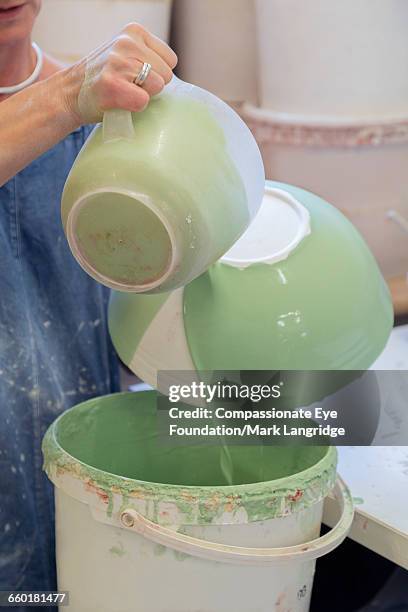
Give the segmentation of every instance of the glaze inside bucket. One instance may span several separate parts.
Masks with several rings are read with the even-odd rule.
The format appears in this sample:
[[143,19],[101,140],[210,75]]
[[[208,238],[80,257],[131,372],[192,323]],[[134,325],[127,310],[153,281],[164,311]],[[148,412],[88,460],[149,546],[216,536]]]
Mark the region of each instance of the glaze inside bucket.
[[[144,482],[191,486],[205,486],[243,485],[286,478],[296,475],[301,481],[301,475],[320,462],[331,452],[328,446],[285,447],[230,445],[228,450],[233,476],[232,482],[221,462],[226,447],[205,445],[185,446],[167,446],[158,438],[157,427],[156,393],[152,392],[118,394],[95,399],[80,405],[67,412],[58,419],[56,429],[56,441],[62,450],[81,463],[106,473]],[[44,445],[46,460],[51,462],[54,458]]]

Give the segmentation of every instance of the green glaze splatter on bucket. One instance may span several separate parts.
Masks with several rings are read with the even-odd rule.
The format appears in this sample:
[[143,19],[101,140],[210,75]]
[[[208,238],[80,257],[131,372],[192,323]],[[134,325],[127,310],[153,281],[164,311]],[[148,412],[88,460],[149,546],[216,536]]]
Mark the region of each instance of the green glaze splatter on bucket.
[[156,426],[156,392],[118,394],[94,399],[77,406],[60,416],[50,427],[43,441],[44,465],[48,475],[55,485],[59,478],[67,475],[82,483],[86,490],[95,492],[104,503],[108,515],[112,513],[113,499],[119,496],[121,506],[137,503],[145,504],[144,514],[156,522],[163,522],[161,507],[171,505],[182,518],[179,524],[216,524],[226,512],[233,516],[244,511],[249,521],[263,520],[297,512],[312,505],[325,497],[335,482],[337,455],[334,447],[316,447],[230,446],[229,451],[233,463],[234,485],[225,486],[225,477],[220,466],[221,448],[217,446],[171,447],[159,442]]

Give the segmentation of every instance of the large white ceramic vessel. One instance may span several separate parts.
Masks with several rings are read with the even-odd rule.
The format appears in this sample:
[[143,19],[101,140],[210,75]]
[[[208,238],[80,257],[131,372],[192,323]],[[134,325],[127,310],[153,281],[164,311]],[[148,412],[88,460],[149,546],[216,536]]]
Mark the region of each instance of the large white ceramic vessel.
[[174,4],[174,13],[172,39],[179,57],[178,72],[181,78],[211,91],[226,101],[238,103],[246,101],[257,103],[257,58],[255,24],[255,12],[252,0],[183,0],[176,0]]
[[303,2],[296,0],[256,0],[260,71],[260,102],[262,107],[282,113],[307,115],[312,117],[333,116],[358,118],[377,117],[390,117],[407,114],[408,82],[406,76],[408,68],[408,4],[403,0],[346,0],[331,2],[324,0],[310,0]]
[[254,133],[262,150],[267,176],[304,187],[323,196],[337,207],[353,222],[363,235],[387,277],[403,274],[408,270],[408,253],[406,233],[389,218],[408,220],[408,205],[405,170],[408,163],[408,64],[408,3],[403,0],[345,0],[341,2],[256,0],[259,63],[259,107],[247,105],[243,114]]
[[408,204],[406,170],[408,166],[408,112],[406,122],[380,122],[376,125],[334,126],[313,126],[309,124],[285,122],[267,117],[260,111],[247,109],[244,118],[253,131],[262,152],[266,176],[278,177],[284,182],[300,185],[306,189],[320,194],[343,212],[353,223],[364,237],[386,278],[405,274],[408,270],[408,249],[407,234],[403,227],[403,219],[408,219]]
[[33,35],[38,44],[46,51],[63,61],[70,62],[79,59],[117,33],[129,22],[138,22],[164,40],[168,40],[169,32],[172,0],[43,0],[42,9],[36,22]]

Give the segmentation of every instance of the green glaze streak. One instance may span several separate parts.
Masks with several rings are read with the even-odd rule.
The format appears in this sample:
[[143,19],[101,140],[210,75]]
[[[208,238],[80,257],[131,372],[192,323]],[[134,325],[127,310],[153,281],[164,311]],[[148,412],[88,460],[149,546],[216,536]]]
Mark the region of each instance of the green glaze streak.
[[164,293],[148,295],[134,294],[119,292],[112,292],[110,297],[109,316],[109,330],[116,350],[124,363],[130,364],[133,357],[145,332],[169,296],[169,293]]
[[66,412],[50,427],[44,440],[43,447],[46,471],[52,479],[62,470],[100,489],[107,495],[120,494],[131,507],[133,499],[143,499],[154,503],[153,520],[157,520],[160,502],[173,502],[182,514],[200,524],[208,524],[228,510],[234,512],[244,508],[250,520],[262,520],[307,507],[326,496],[335,481],[337,451],[332,447],[282,447],[230,446],[229,451],[233,464],[234,486],[225,486],[225,477],[220,466],[220,448],[216,446],[165,447],[158,439],[156,431],[156,392],[120,394],[93,399]]
[[[161,291],[183,284],[198,274],[227,250],[247,227],[249,220],[245,187],[228,151],[224,132],[205,103],[167,92],[151,100],[145,111],[133,114],[134,139],[121,138],[104,142],[102,126],[96,128],[81,151],[65,185],[62,202],[62,216],[65,228],[70,210],[77,200],[96,190],[125,191],[133,193],[135,199],[124,200],[116,195],[99,197],[95,196],[89,211],[80,215],[80,239],[95,268],[118,279],[147,281],[165,267],[169,253],[169,243],[161,225],[142,212],[141,201],[147,202],[167,220],[179,248],[177,269],[172,279],[160,287]],[[154,270],[144,269],[151,260]],[[141,255],[138,260],[138,247]]]
[[171,259],[172,247],[167,231],[157,216],[142,203],[135,199],[121,193],[101,193],[87,198],[86,203],[79,211],[76,228],[77,240],[81,252],[87,261],[102,274],[116,282],[128,284],[146,284],[158,280],[168,269]]
[[114,501],[112,492],[108,489],[107,491],[108,499],[107,514],[109,517],[112,516],[113,511],[113,507]]
[[187,554],[179,551],[174,551],[174,556],[177,561],[183,561],[190,557],[191,556]]
[[384,347],[393,323],[393,312],[388,290],[371,253],[354,227],[340,212],[313,194],[287,185],[270,184],[289,192],[310,211],[312,233],[302,241],[287,259],[272,265],[257,264],[242,270],[218,263],[184,289],[185,329],[193,360],[198,370],[363,369],[369,367]]
[[110,553],[119,557],[123,557],[124,556],[126,551],[125,552],[124,547],[122,541],[118,546],[114,546],[109,549],[109,551]]

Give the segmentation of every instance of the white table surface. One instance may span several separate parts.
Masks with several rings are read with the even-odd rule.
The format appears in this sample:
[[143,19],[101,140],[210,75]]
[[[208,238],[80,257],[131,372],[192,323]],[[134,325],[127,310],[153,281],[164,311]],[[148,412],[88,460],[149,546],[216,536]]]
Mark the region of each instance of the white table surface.
[[[350,488],[356,503],[356,514],[350,535],[352,539],[408,570],[408,447],[374,446],[370,447],[339,447],[339,472]],[[393,370],[401,369],[408,370],[408,326],[403,326],[394,329],[386,349],[374,365],[372,369]],[[325,522],[332,527],[337,517],[334,501],[328,500],[325,511]]]

